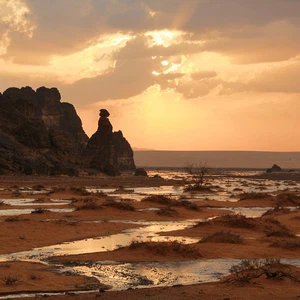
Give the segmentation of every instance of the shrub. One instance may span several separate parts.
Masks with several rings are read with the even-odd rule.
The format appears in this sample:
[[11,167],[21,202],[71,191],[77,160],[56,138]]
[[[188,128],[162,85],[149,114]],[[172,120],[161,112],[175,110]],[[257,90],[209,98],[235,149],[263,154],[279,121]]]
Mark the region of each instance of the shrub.
[[150,241],[146,242],[132,241],[131,245],[130,243],[129,249],[142,249],[155,254],[165,256],[173,252],[174,253],[182,255],[183,257],[187,257],[195,259],[202,257],[198,250],[194,247],[190,245],[184,244],[177,241],[169,242],[154,242]]
[[251,193],[243,193],[239,195],[239,200],[247,200],[260,199],[264,199],[270,197],[270,195],[266,193],[257,193],[253,192]]
[[241,283],[249,283],[253,279],[258,278],[264,275],[268,279],[272,278],[279,279],[288,278],[293,281],[300,282],[299,279],[291,275],[291,270],[289,266],[280,263],[280,260],[276,259],[246,259],[248,260],[243,260],[237,265],[233,265],[229,270],[232,276],[228,278],[225,282],[234,283],[236,282]]
[[262,214],[264,215],[261,216],[265,216],[281,213],[290,213],[291,211],[287,208],[281,207],[278,205],[275,206],[275,207],[269,210]]
[[275,247],[287,249],[293,249],[300,248],[300,240],[298,239],[296,240],[278,240],[269,245],[272,247]]
[[295,237],[295,233],[294,235],[287,227],[282,224],[277,220],[272,218],[268,218],[264,220],[267,222],[266,231],[266,236],[269,237],[274,237],[272,236],[279,237]]
[[16,222],[20,220],[19,217],[12,216],[7,218],[4,220],[7,222]]
[[184,190],[185,192],[190,191],[207,191],[210,189],[209,188],[205,186],[205,180],[208,173],[210,172],[211,168],[205,163],[201,163],[195,164],[191,163],[187,163],[184,168],[185,170],[191,177],[192,184],[188,185]]
[[33,191],[34,190],[38,190],[37,191],[41,190],[45,188],[45,186],[41,184],[39,184],[32,186]]
[[174,209],[170,207],[164,207],[155,212],[159,215],[167,216],[170,217],[174,217],[178,215],[178,212]]
[[75,209],[77,210],[91,210],[102,209],[102,206],[98,205],[97,203],[93,201],[94,202],[85,202],[84,204],[80,205]]
[[174,204],[175,200],[172,199],[166,196],[162,195],[152,195],[147,197],[143,199],[142,200],[142,201],[146,201],[151,202],[162,204],[169,205]]
[[221,232],[217,232],[211,235],[206,236],[201,239],[200,243],[212,242],[213,243],[229,243],[236,244],[244,242],[240,235],[234,234],[230,232],[226,232],[220,231]]
[[173,204],[175,206],[181,206],[187,209],[194,210],[199,210],[199,208],[194,202],[186,200],[182,200],[184,201],[180,201]]
[[125,211],[134,211],[135,209],[133,205],[131,203],[127,202],[124,201],[120,202],[113,200],[107,200],[101,205],[103,206],[110,207]]
[[300,203],[300,196],[297,194],[289,192],[284,193],[278,194],[276,198],[277,200],[278,205],[299,205]]
[[36,208],[35,210],[30,213],[33,213],[40,214],[45,212],[46,210],[42,208]]
[[56,193],[65,191],[67,189],[64,187],[53,187],[49,193],[48,194]]
[[4,283],[6,285],[13,285],[17,283],[20,279],[20,277],[19,276],[10,274],[10,275],[5,276],[2,278],[1,279]]
[[87,196],[91,194],[91,193],[87,191],[84,187],[71,187],[70,190],[75,193],[83,196]]
[[242,215],[238,214],[234,215],[224,215],[213,220],[215,221],[215,222],[224,224],[225,225],[232,227],[239,228],[255,228],[256,226],[256,221],[252,218],[248,218]]

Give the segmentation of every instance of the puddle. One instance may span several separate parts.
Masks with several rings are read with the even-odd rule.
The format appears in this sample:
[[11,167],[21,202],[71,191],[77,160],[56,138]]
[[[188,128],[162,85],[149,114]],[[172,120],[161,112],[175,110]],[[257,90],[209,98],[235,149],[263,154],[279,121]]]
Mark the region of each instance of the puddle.
[[[169,286],[181,284],[184,285],[217,281],[225,276],[229,275],[229,270],[231,266],[240,263],[242,259],[210,259],[206,260],[185,261],[165,262],[149,262],[127,263],[122,263],[106,261],[93,263],[86,266],[76,266],[69,269],[78,274],[96,278],[102,283],[112,286],[112,290],[124,290],[134,286],[139,288],[148,287]],[[300,259],[282,259],[280,262],[300,267]]]
[[74,294],[83,294],[93,292],[97,292],[100,290],[89,290],[85,291],[74,291],[56,292],[45,292],[33,293],[35,292],[29,293],[25,293],[13,294],[2,296],[0,296],[0,299],[14,299],[33,298],[46,298],[51,296],[55,296],[66,295],[67,293]]
[[[14,216],[34,213],[36,209],[31,209],[27,208],[29,209],[10,209],[0,210],[0,216]],[[73,212],[76,209],[72,208],[67,208],[61,209],[57,208],[42,208],[43,210],[52,212],[63,213]]]
[[19,192],[21,193],[25,193],[33,195],[40,194],[46,194],[52,191],[50,190],[24,190],[20,189]]
[[54,205],[52,206],[59,205],[67,205],[71,203],[71,201],[58,199],[50,199],[51,202],[39,202],[38,199],[33,199],[30,198],[26,199],[1,199],[1,202],[4,204],[12,206],[47,206]]
[[[208,209],[221,210],[231,211],[235,213],[236,214],[240,214],[246,217],[251,218],[256,218],[260,217],[266,212],[269,210],[271,210],[275,208],[273,207],[232,207],[217,208],[219,207],[209,208],[208,206]],[[284,207],[292,211],[296,210],[299,208],[297,207]]]
[[251,218],[256,218],[260,217],[267,211],[273,208],[271,207],[249,207],[251,208],[243,207],[233,207],[221,208],[215,207],[213,208],[209,208],[207,209],[222,210],[231,211],[235,213],[236,214],[240,214],[246,217]]

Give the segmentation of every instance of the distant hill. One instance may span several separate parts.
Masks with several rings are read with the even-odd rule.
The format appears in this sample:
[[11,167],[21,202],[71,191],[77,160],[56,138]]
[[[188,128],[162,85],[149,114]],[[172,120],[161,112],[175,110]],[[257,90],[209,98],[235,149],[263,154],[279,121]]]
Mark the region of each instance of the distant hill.
[[135,162],[138,167],[183,167],[188,162],[193,163],[206,162],[209,166],[217,168],[270,168],[274,163],[285,169],[295,169],[300,168],[300,152],[271,152],[249,151],[134,151],[134,156]]

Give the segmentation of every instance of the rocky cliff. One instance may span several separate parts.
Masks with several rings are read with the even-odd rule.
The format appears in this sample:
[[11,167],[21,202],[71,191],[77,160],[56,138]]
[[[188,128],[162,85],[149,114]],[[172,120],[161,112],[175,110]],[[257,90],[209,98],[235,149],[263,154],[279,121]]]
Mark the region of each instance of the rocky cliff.
[[[130,170],[135,169],[131,147],[120,133],[113,133],[111,123],[107,137],[103,126],[99,126],[96,140],[92,137],[90,141],[82,127],[82,123],[72,104],[62,103],[59,91],[55,88],[40,87],[35,91],[29,87],[19,88],[10,88],[0,95],[0,173],[50,174],[51,175],[62,174],[75,175],[86,168],[93,168],[101,171],[105,170],[104,166],[112,166],[117,169]],[[89,153],[88,157],[84,156]]]

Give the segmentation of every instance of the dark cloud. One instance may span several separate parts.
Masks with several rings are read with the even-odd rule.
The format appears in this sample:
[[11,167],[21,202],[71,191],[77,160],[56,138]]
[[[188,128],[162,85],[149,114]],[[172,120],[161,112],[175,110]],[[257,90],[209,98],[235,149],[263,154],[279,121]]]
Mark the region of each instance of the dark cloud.
[[152,73],[153,70],[160,70],[160,63],[150,58],[138,58],[134,60],[118,60],[115,68],[105,74],[89,79],[82,79],[71,85],[66,85],[61,88],[64,94],[68,95],[68,101],[73,103],[82,105],[108,99],[125,99],[140,94],[155,83],[154,78],[155,77]]
[[203,48],[198,44],[194,44],[187,42],[183,41],[183,42],[177,44],[173,44],[168,47],[162,45],[148,46],[149,38],[142,35],[138,35],[137,37],[132,40],[128,41],[124,47],[115,53],[113,57],[116,59],[125,59],[146,58],[157,57],[166,58],[179,55],[185,55],[199,52]]
[[[222,53],[231,57],[237,63],[247,63],[284,60],[294,56],[298,53],[300,38],[298,34],[300,28],[298,15],[300,10],[300,1],[286,0],[269,0],[166,0],[102,0],[24,0],[32,13],[26,17],[37,26],[32,37],[19,32],[11,32],[10,36],[11,40],[5,59],[13,59],[16,63],[29,64],[47,64],[52,55],[66,55],[82,50],[93,43],[102,35],[109,33],[124,32],[132,34],[139,34],[148,30],[173,29],[183,30],[194,35],[195,39],[209,38],[205,49]],[[194,51],[202,51],[202,47],[183,42],[182,44],[166,48],[164,52],[162,47],[152,48],[151,52],[166,53],[160,54],[165,56]],[[263,27],[275,22],[286,22],[293,27],[295,31],[284,31],[279,28],[260,34]],[[190,38],[186,36],[186,41]],[[154,13],[151,17],[150,12]]]

